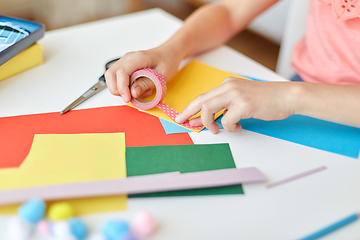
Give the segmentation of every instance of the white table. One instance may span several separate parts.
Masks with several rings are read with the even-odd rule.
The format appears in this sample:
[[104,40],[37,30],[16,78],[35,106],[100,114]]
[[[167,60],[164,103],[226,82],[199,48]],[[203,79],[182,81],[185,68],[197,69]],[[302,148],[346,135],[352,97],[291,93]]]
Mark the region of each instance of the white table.
[[[229,143],[236,163],[237,167],[256,166],[273,182],[326,164],[329,170],[268,190],[264,184],[243,185],[245,195],[225,196],[213,196],[128,199],[128,211],[92,215],[83,217],[92,231],[98,231],[106,220],[114,218],[129,219],[136,210],[144,209],[152,212],[160,225],[160,229],[152,239],[176,240],[221,239],[296,239],[360,210],[360,162],[354,159],[276,139],[244,130],[240,133],[228,133],[222,130],[219,134],[213,136],[210,132],[189,133],[195,144],[208,143]],[[48,32],[40,42],[44,49],[44,64],[8,79],[0,83],[0,117],[60,111],[90,86],[95,83],[104,70],[104,63],[129,51],[152,48],[167,40],[183,23],[179,20],[158,8],[146,11],[84,24]],[[283,80],[278,75],[228,47],[221,47],[195,58],[207,64],[228,71],[270,80]],[[113,96],[105,90],[83,103],[78,108],[89,108],[124,104],[121,98]],[[355,222],[323,239],[360,239],[360,221]],[[0,216],[0,239],[4,238],[4,225],[9,216]]]

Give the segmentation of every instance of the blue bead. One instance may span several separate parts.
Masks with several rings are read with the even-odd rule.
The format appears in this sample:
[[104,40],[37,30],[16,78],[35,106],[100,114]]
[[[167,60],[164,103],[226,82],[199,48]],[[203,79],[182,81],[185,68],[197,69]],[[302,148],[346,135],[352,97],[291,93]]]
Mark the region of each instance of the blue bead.
[[70,226],[71,232],[78,240],[82,240],[85,239],[88,233],[88,230],[86,225],[81,219],[75,218],[70,218],[68,222]]
[[118,220],[117,221],[113,220],[114,221],[108,221],[103,227],[102,231],[105,236],[107,240],[121,240],[125,238],[130,232],[128,223],[124,221]]
[[44,201],[40,199],[34,199],[25,203],[19,207],[18,212],[19,216],[23,219],[28,221],[31,223],[35,224],[41,220],[44,216],[46,206]]

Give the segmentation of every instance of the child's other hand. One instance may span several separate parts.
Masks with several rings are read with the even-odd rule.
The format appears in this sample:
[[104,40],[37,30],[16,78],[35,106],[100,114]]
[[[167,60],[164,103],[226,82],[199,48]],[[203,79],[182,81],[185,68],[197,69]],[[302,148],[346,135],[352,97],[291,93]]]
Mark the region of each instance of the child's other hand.
[[181,59],[174,53],[168,49],[160,46],[160,47],[144,51],[131,52],[126,54],[106,71],[105,76],[108,88],[113,95],[121,96],[126,103],[130,101],[133,98],[137,98],[140,96],[144,97],[151,94],[152,90],[155,86],[151,80],[143,77],[136,80],[134,84],[129,88],[130,79],[129,78],[131,74],[137,70],[145,68],[151,68],[156,70],[164,76],[165,80],[171,79],[172,76],[177,72]]
[[230,77],[225,79],[221,85],[201,95],[191,102],[176,119],[176,122],[182,123],[201,110],[201,116],[197,118],[190,120],[190,124],[194,126],[199,126],[203,125],[209,129],[214,134],[218,133],[219,129],[218,125],[214,121],[214,114],[222,109],[226,109],[221,122],[225,130],[232,132],[239,132],[243,128],[237,122],[242,119],[251,118],[255,118],[265,120],[277,120],[286,118],[294,113],[292,101],[294,92],[296,96],[296,89],[292,83],[282,82],[259,82]]

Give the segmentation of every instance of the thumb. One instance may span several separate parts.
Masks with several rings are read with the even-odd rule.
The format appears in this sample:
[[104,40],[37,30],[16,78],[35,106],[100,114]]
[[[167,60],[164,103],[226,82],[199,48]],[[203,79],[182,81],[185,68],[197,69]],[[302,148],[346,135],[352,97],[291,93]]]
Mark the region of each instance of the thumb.
[[155,86],[153,82],[148,78],[144,77],[141,77],[137,79],[136,80],[132,85],[131,88],[131,94],[133,98],[137,98],[143,94],[147,90],[155,88]]

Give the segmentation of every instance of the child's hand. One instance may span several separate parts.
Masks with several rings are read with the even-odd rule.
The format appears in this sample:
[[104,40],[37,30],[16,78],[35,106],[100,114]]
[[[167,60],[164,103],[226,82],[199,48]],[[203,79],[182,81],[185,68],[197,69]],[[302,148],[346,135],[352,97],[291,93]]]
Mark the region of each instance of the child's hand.
[[155,87],[152,81],[147,78],[138,78],[133,85],[129,88],[130,79],[129,78],[131,74],[137,70],[145,68],[151,68],[156,70],[163,75],[165,80],[170,79],[177,72],[181,59],[174,53],[168,49],[160,46],[160,47],[145,51],[131,52],[126,54],[106,71],[105,76],[108,88],[113,95],[121,96],[126,103],[130,101],[133,98],[143,97],[152,93],[152,89]]
[[226,109],[222,121],[223,128],[230,132],[238,132],[242,129],[241,125],[237,123],[240,119],[253,118],[268,120],[276,120],[283,119],[293,114],[292,103],[292,91],[289,89],[297,89],[295,88],[289,88],[294,84],[283,82],[258,82],[230,77],[225,79],[221,85],[201,95],[191,102],[176,119],[176,122],[182,123],[201,110],[201,117],[190,120],[190,124],[194,126],[199,126],[203,125],[209,129],[214,134],[218,133],[219,129],[218,125],[214,121],[214,114],[222,109]]

